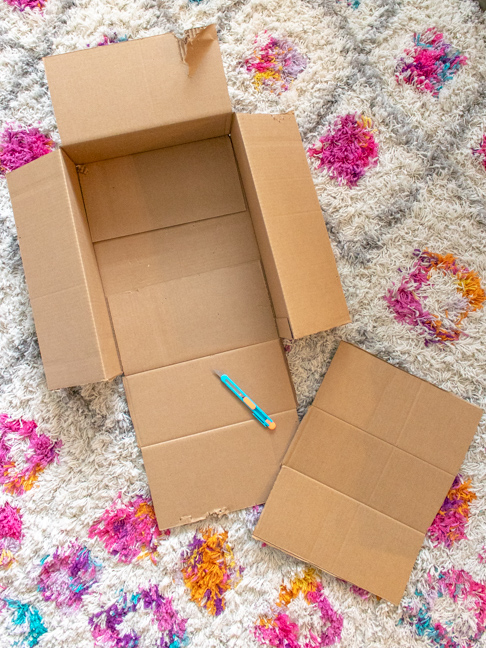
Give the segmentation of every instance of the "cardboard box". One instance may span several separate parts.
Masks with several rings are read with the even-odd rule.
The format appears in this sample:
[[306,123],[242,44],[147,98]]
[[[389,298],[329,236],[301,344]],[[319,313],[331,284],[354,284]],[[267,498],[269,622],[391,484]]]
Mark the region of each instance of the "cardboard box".
[[482,410],[349,344],[341,343],[312,405],[305,416],[284,459],[283,465],[254,532],[254,537],[369,591],[396,604],[400,601],[426,533],[456,476],[482,416]]
[[[279,337],[299,337],[349,322],[349,315],[294,115],[233,115],[214,26],[189,31],[181,41],[170,34],[46,58],[45,66],[63,148],[11,173],[7,176],[48,388],[55,389],[108,379],[123,373],[129,407],[144,459],[159,525],[164,528],[203,518],[214,511],[230,511],[265,501],[297,424],[295,395]],[[275,432],[266,431],[220,382],[212,370],[227,372],[278,424]]]

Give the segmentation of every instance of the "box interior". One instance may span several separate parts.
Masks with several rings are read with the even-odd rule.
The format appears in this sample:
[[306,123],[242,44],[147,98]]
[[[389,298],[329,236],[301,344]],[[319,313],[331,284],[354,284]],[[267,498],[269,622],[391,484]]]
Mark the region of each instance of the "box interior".
[[[297,425],[295,396],[278,333],[255,234],[229,135],[82,165],[78,171],[89,228],[116,339],[130,410],[143,454],[159,525],[169,527],[207,516],[211,511],[231,510],[264,501]],[[244,406],[222,385],[215,372],[228,373],[278,424],[274,433],[259,425]],[[204,497],[197,491],[197,481],[205,482]]]
[[259,252],[240,182],[230,140],[228,136],[86,165],[80,178],[88,219],[105,294],[107,298],[125,376],[276,339],[278,335],[261,265]]

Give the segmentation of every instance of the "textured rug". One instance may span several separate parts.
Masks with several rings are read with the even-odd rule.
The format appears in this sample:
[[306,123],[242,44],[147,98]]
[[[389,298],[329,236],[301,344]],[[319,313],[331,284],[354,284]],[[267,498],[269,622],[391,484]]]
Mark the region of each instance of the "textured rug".
[[46,388],[4,174],[58,146],[59,140],[41,60],[46,55],[99,46],[117,47],[116,42],[216,22],[234,110],[245,112],[295,111],[354,323],[285,345],[302,413],[313,399],[340,339],[347,340],[408,371],[485,408],[486,404],[486,319],[483,287],[486,282],[486,30],[483,15],[474,0],[204,0],[200,2],[147,0],[0,0],[0,545],[0,646],[60,647],[252,647],[311,648],[337,646],[357,648],[434,646],[466,648],[486,642],[486,433],[481,426],[451,490],[424,543],[399,608],[250,539],[260,507],[166,532],[156,527],[145,475],[120,380],[50,393]]

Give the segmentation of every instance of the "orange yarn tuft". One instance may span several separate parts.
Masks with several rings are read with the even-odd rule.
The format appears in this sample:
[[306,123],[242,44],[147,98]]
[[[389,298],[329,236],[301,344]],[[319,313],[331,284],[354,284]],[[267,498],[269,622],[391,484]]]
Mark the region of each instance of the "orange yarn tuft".
[[241,580],[242,568],[237,568],[231,546],[227,542],[229,532],[216,533],[210,528],[201,532],[202,538],[196,534],[183,559],[182,573],[185,585],[191,591],[191,600],[195,602],[200,606],[206,608],[211,615],[219,615],[225,608],[225,595],[227,591],[238,584]]

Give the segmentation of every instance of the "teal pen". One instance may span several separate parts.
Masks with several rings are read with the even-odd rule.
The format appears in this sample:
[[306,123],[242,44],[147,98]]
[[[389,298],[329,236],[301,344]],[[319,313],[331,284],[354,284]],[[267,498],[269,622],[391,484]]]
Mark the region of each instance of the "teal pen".
[[253,415],[263,426],[273,430],[276,428],[276,423],[239,387],[225,374],[220,374],[215,372],[220,378],[224,385],[244,403],[251,411]]

